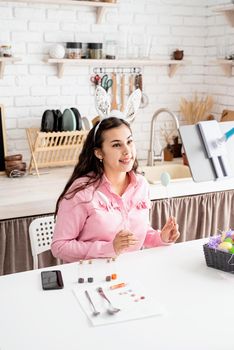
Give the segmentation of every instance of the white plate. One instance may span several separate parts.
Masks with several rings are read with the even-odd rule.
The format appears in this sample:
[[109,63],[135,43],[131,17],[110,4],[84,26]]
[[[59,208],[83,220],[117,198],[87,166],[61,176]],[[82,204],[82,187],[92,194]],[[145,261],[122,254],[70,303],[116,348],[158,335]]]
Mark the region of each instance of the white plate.
[[69,109],[65,109],[62,116],[62,131],[71,131],[76,130],[76,119],[74,113]]
[[90,130],[93,126],[90,120],[86,117],[82,117],[81,122],[82,120],[82,129],[85,130]]

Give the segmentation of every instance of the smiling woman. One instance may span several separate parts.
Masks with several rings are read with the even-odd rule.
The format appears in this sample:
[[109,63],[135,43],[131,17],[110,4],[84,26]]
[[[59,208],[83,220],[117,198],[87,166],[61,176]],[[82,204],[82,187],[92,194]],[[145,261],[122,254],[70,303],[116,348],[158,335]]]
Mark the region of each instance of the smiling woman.
[[102,120],[91,129],[86,139],[77,164],[72,175],[59,198],[57,204],[56,212],[57,216],[53,240],[51,248],[53,255],[67,262],[77,261],[83,259],[114,257],[125,251],[131,251],[140,249],[144,246],[149,247],[164,245],[174,242],[179,236],[178,230],[175,218],[169,218],[162,231],[152,229],[149,224],[149,212],[150,204],[148,183],[143,176],[137,173],[137,163],[135,146],[130,126],[125,120],[120,118],[111,117]]

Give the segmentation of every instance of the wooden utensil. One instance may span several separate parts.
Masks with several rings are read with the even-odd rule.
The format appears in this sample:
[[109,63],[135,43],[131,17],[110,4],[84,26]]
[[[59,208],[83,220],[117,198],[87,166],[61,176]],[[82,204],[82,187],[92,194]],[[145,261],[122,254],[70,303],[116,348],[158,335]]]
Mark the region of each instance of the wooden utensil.
[[134,75],[132,74],[130,74],[129,79],[129,96],[133,93],[134,89]]
[[114,110],[112,109],[116,109],[118,108],[117,101],[117,84],[116,75],[114,72],[112,75],[112,82],[113,80],[112,89],[112,98],[111,109]]
[[123,112],[125,108],[125,74],[122,74],[121,77],[121,88],[120,92],[121,102],[120,111]]

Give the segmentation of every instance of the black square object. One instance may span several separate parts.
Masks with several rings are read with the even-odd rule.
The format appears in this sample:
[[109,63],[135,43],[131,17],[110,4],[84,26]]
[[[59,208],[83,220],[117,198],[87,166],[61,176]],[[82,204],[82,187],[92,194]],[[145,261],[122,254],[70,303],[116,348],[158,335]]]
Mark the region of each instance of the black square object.
[[61,271],[59,270],[55,270],[51,271],[42,271],[41,274],[42,288],[45,290],[47,290],[62,289],[64,286]]
[[234,273],[234,258],[233,254],[216,249],[212,248],[210,248],[208,244],[204,244],[203,247],[204,252],[207,266],[210,267],[218,269],[223,271],[228,272]]

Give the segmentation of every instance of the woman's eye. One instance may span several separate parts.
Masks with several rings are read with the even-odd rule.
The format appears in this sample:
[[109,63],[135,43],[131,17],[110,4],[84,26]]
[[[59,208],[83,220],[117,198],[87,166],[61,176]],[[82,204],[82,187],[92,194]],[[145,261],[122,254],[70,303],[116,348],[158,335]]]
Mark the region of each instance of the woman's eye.
[[131,139],[129,141],[128,139],[128,144],[130,144],[134,141]]
[[115,143],[117,144],[113,144],[113,147],[120,147],[121,146],[120,143]]

